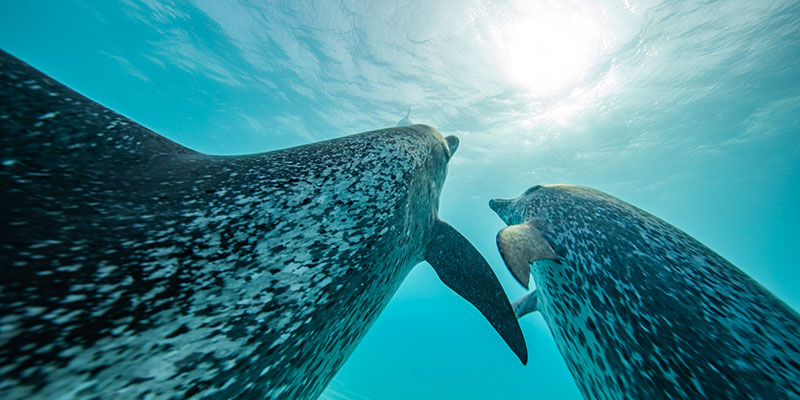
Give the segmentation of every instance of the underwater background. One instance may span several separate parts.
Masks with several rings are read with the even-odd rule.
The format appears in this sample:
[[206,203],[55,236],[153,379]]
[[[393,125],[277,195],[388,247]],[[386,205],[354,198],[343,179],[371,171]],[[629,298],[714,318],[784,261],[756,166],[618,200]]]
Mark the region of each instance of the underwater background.
[[[439,215],[469,238],[492,265],[512,300],[525,293],[505,268],[495,246],[495,233],[505,226],[487,206],[489,198],[513,198],[534,184],[567,183],[591,186],[630,202],[682,229],[732,262],[796,309],[800,306],[800,1],[375,1],[117,0],[0,0],[0,47],[84,95],[185,146],[211,154],[238,154],[268,151],[395,125],[411,107],[410,119],[462,139],[443,190]],[[321,398],[326,399],[398,399],[581,398],[541,316],[531,314],[520,321],[528,343],[529,365],[523,367],[478,311],[443,285],[425,262],[416,267]]]

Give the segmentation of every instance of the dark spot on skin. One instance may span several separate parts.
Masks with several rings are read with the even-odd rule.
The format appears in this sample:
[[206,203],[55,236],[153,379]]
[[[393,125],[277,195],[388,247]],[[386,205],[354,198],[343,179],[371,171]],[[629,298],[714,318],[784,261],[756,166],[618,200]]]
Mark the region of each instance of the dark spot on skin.
[[280,295],[286,292],[288,292],[287,291],[289,287],[287,286],[277,286],[279,287],[275,287],[267,289],[267,290],[275,295]]
[[90,375],[91,377],[95,377],[96,375],[108,367],[106,365],[102,365],[94,368],[90,371]]
[[587,321],[586,326],[587,324],[587,328],[597,336],[597,332],[595,323],[594,322],[593,318],[590,317]]
[[785,342],[786,346],[794,352],[797,353],[798,351],[798,349],[790,343],[789,342]]
[[193,395],[198,393],[202,390],[203,386],[199,385],[196,385],[192,387],[185,392],[184,395],[187,398],[192,397]]
[[300,204],[300,206],[303,206],[308,204],[312,201],[311,200],[310,198],[305,198]]
[[148,378],[138,377],[136,378],[131,380],[126,387],[128,386],[140,384],[149,381],[147,380],[151,380],[154,378]]
[[189,332],[189,331],[188,327],[184,324],[177,329],[169,335],[168,334],[167,338],[173,338],[175,337],[183,334]]

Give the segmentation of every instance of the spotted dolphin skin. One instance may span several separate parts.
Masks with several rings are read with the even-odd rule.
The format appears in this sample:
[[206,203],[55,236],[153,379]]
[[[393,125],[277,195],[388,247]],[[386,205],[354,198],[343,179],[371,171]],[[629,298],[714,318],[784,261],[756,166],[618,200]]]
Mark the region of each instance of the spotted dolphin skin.
[[241,156],[212,156],[189,150],[79,95],[4,52],[0,56],[0,182],[3,211],[0,217],[0,399],[42,398],[237,398],[312,399],[320,394],[389,301],[413,266],[428,260],[444,283],[478,308],[523,361],[527,360],[524,341],[511,306],[490,267],[473,246],[454,229],[437,218],[439,196],[456,138],[444,138],[433,128],[421,125],[374,131],[279,151]]
[[586,399],[733,398],[780,399],[800,397],[800,318],[796,312],[732,264],[687,234],[650,214],[611,196],[590,188],[565,185],[533,186],[515,200],[491,200],[490,207],[509,225],[498,234],[497,243],[505,262],[514,275],[526,288],[531,273],[536,287],[534,291],[514,303],[515,310],[520,316],[533,311],[541,312],[579,389]]

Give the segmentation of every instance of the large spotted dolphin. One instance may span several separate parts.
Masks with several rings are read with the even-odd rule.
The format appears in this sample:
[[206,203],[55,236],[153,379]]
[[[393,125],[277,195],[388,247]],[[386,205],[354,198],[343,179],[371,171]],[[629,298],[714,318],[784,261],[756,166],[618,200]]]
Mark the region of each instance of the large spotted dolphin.
[[520,316],[533,311],[541,312],[582,394],[588,399],[725,398],[783,399],[800,397],[800,318],[796,312],[732,264],[687,234],[652,215],[609,195],[586,187],[555,185],[532,187],[515,200],[492,200],[489,205],[509,226],[498,233],[497,241],[502,257],[515,277],[526,287],[532,273],[536,290],[515,302],[515,310]]
[[455,137],[444,138],[433,128],[421,125],[375,131],[278,151],[240,156],[212,156],[189,150],[79,95],[4,52],[0,56],[0,177],[2,213],[0,217],[0,399],[44,398],[241,398],[316,399],[356,346],[413,267],[424,260],[430,263],[444,283],[479,309],[523,361],[527,360],[524,340],[511,306],[490,267],[473,246],[454,229],[437,218],[439,196],[448,162],[458,143]]

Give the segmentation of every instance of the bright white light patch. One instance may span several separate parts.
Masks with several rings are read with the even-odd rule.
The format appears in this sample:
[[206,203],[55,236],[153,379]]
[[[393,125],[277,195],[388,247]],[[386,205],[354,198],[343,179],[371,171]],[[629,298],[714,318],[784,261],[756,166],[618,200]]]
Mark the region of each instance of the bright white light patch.
[[525,89],[530,95],[538,97],[550,95],[562,89],[579,83],[610,46],[611,32],[592,16],[588,10],[577,7],[550,7],[543,9],[529,10],[510,21],[499,22],[493,29],[497,61],[511,83]]

